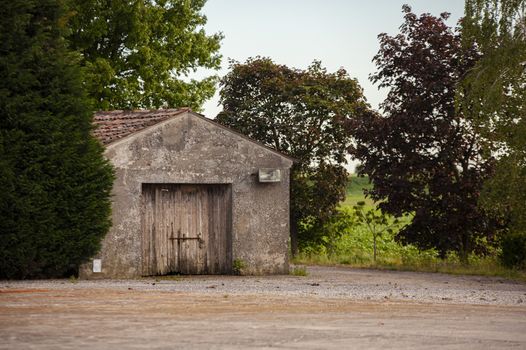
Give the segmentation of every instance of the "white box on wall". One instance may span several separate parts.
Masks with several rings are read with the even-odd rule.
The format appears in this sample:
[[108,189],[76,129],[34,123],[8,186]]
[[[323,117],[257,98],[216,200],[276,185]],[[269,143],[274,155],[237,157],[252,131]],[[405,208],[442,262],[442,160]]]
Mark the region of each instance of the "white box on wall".
[[100,273],[102,269],[101,270],[101,266],[102,264],[101,259],[93,259],[93,272],[96,273]]

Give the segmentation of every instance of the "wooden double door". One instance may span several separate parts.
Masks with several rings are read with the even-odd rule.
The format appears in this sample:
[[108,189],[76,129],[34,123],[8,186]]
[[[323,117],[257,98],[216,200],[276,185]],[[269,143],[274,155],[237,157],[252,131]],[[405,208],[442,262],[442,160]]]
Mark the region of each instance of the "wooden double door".
[[231,205],[231,185],[211,185],[163,184],[143,184],[142,189],[143,206],[142,219],[142,243],[143,275],[162,275],[178,273],[185,274],[226,274],[232,272]]

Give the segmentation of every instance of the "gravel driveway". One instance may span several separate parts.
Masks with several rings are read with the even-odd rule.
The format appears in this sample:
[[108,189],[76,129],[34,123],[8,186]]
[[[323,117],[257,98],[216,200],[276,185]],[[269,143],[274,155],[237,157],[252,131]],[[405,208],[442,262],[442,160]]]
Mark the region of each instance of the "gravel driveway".
[[0,281],[0,349],[85,349],[125,348],[130,349],[165,348],[231,349],[262,348],[320,349],[329,348],[408,348],[421,349],[441,348],[456,349],[507,348],[526,349],[526,284],[497,278],[328,267],[310,266],[308,277],[286,276],[246,277],[242,276],[192,276],[154,279],[86,281],[71,282],[67,280],[33,281]]

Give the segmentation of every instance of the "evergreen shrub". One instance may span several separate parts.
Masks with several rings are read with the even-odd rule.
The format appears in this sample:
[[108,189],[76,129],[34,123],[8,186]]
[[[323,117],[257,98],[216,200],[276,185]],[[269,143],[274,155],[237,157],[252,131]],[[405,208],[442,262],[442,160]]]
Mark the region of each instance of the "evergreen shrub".
[[67,10],[61,0],[13,0],[2,3],[0,13],[0,279],[54,277],[74,274],[80,264],[98,251],[101,240],[110,226],[110,195],[113,179],[113,169],[103,155],[103,147],[91,136],[93,111],[84,91],[82,73],[78,65],[79,55],[68,50],[64,36],[67,31]]

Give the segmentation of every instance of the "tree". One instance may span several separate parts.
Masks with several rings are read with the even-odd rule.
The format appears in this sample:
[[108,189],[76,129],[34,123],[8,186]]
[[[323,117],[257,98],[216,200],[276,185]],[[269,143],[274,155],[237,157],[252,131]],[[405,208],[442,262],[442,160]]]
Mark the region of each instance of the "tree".
[[394,230],[399,229],[402,223],[396,218],[394,218],[390,215],[380,211],[375,208],[370,208],[366,210],[364,201],[360,201],[353,207],[353,211],[356,218],[356,223],[365,227],[373,237],[373,261],[376,262],[377,258],[377,241],[386,233],[393,234]]
[[424,249],[435,248],[443,255],[450,251],[456,251],[465,262],[470,252],[484,250],[483,242],[492,239],[496,222],[484,211],[477,206],[480,191],[492,168],[492,162],[482,157],[482,148],[479,137],[470,120],[464,114],[455,112],[455,89],[457,84],[478,57],[476,51],[471,48],[462,49],[460,36],[456,34],[446,25],[447,12],[435,17],[428,14],[416,16],[407,5],[403,7],[405,20],[398,35],[392,37],[386,34],[379,34],[380,50],[374,58],[378,71],[370,78],[381,87],[391,89],[382,105],[384,116],[371,112],[365,113],[350,123],[350,129],[357,141],[350,151],[364,165],[360,173],[368,175],[374,187],[368,193],[379,205],[382,211],[397,216],[408,214],[413,216],[413,220],[398,233],[397,238],[404,243],[412,243]]
[[268,58],[251,58],[245,63],[231,62],[230,71],[221,81],[220,101],[223,106],[223,110],[216,119],[221,123],[231,127],[267,145],[296,159],[291,172],[291,240],[293,255],[297,252],[298,242],[303,245],[320,241],[319,229],[335,212],[337,204],[344,198],[347,174],[343,166],[350,138],[344,127],[344,123],[355,115],[359,109],[366,109],[367,105],[357,81],[350,78],[346,71],[342,69],[331,74],[316,61],[305,70],[292,69],[285,66],[276,64]]
[[21,278],[47,276],[59,276],[73,272],[78,265],[97,251],[102,237],[110,226],[110,192],[113,178],[112,169],[102,155],[103,148],[91,135],[92,110],[83,88],[78,55],[68,50],[64,37],[66,22],[66,11],[61,0],[15,0],[3,3],[0,12],[0,188],[0,278]]
[[475,121],[478,131],[488,141],[486,153],[497,158],[496,173],[486,182],[481,202],[486,209],[495,210],[506,215],[510,221],[511,231],[523,231],[526,224],[526,42],[526,0],[466,0],[465,16],[462,22],[463,43],[465,47],[476,47],[481,57],[463,80],[457,95],[457,105],[461,111]]
[[160,1],[146,0],[73,0],[73,12],[70,20],[72,31],[68,38],[72,49],[77,50],[83,54],[82,64],[87,70],[87,86],[89,95],[95,99],[97,109],[121,109],[175,107],[186,106],[198,111],[204,101],[213,96],[215,89],[216,77],[209,77],[200,81],[184,79],[188,74],[200,67],[217,69],[220,64],[219,46],[222,34],[207,35],[202,28],[207,18],[199,12],[207,0],[164,0]]

